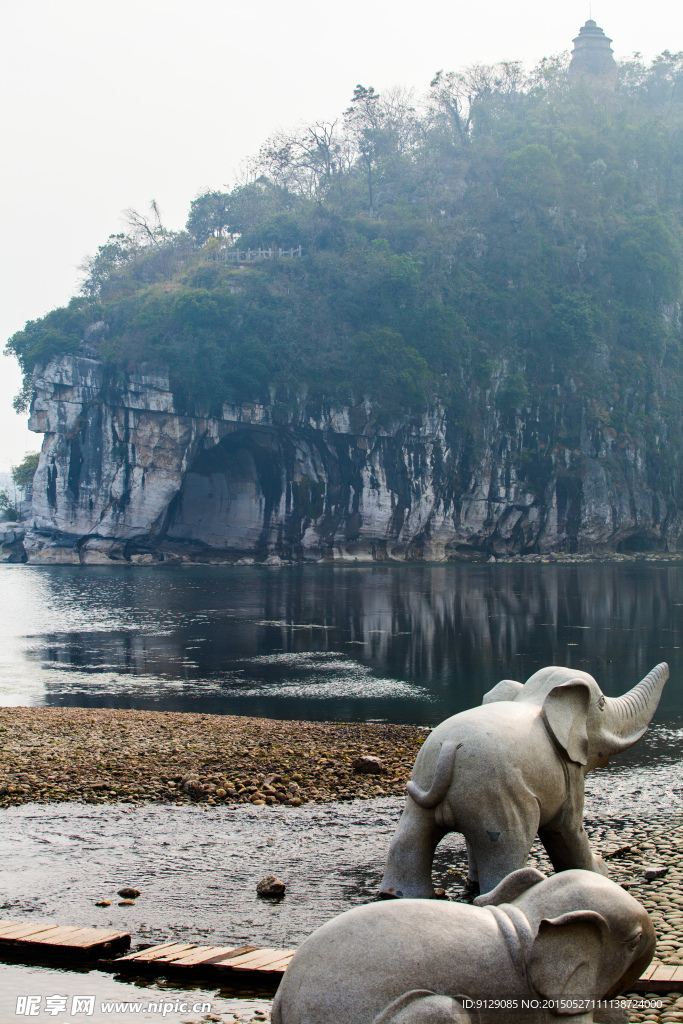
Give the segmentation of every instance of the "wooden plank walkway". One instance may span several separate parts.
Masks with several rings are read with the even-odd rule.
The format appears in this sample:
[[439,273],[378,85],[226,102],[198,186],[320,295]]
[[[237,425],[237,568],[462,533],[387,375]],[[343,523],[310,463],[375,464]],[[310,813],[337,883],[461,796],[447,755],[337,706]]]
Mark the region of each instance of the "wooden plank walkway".
[[0,950],[17,952],[21,950],[64,955],[103,955],[118,952],[130,946],[131,933],[99,928],[88,928],[77,926],[66,927],[57,925],[52,922],[36,922],[29,924],[7,920],[0,920]]
[[117,972],[128,971],[155,972],[161,969],[188,976],[199,973],[225,979],[231,972],[249,972],[263,979],[278,980],[295,953],[295,948],[287,950],[249,946],[201,946],[190,943],[169,942],[117,958],[106,965],[109,970]]
[[[111,972],[177,973],[187,977],[198,975],[226,980],[234,971],[236,979],[249,972],[253,978],[278,982],[296,951],[291,949],[261,948],[249,945],[235,946],[202,946],[188,942],[168,942],[111,959],[111,955],[118,953],[130,945],[130,933],[106,929],[75,926],[59,926],[50,922],[25,923],[0,919],[0,955],[11,952],[12,958],[31,963],[50,955],[73,959],[96,955],[100,957],[98,966]],[[651,964],[630,990],[656,993],[683,992],[683,965]]]
[[632,987],[634,991],[662,993],[683,991],[683,965],[673,965],[651,964]]
[[[283,950],[246,946],[234,948],[228,947],[200,946],[187,943],[176,942],[163,944],[121,957],[108,963],[107,969],[118,972],[124,970],[156,971],[160,968],[170,969],[187,976],[200,973],[226,979],[230,972],[250,972],[257,977],[279,980],[295,953],[294,949]],[[631,990],[642,992],[658,992],[683,991],[683,966],[663,965],[659,964],[650,966],[636,983],[631,986]]]

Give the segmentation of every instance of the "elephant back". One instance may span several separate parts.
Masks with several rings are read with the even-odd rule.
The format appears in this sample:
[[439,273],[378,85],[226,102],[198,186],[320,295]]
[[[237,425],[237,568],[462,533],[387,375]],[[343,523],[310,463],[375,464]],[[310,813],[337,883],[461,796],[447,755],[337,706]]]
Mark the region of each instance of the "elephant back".
[[514,698],[514,703],[527,703],[541,706],[548,695],[555,687],[572,683],[583,683],[588,686],[592,693],[597,693],[601,692],[595,679],[588,673],[583,671],[560,666],[549,666],[538,671],[530,677]]

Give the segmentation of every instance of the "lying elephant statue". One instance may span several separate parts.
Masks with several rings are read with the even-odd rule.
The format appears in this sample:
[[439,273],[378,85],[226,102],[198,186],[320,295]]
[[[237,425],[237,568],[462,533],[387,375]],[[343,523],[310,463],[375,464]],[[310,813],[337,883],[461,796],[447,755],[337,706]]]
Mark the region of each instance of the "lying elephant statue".
[[467,842],[469,883],[484,893],[492,889],[511,871],[524,867],[537,832],[556,871],[577,868],[607,873],[600,859],[593,856],[583,827],[584,779],[589,770],[607,765],[609,757],[631,746],[643,735],[655,711],[669,673],[667,664],[660,664],[622,698],[605,698],[593,677],[582,671],[557,667],[544,668],[531,676],[525,685],[504,679],[485,696],[483,704],[447,719],[434,729],[419,751],[407,789],[406,805],[390,846],[380,893],[383,897],[434,897],[431,874],[435,846],[450,831],[462,831]]
[[[492,893],[474,900],[477,906],[451,902],[408,900],[377,902],[351,909],[321,926],[301,946],[287,968],[273,1004],[271,1024],[451,1024],[456,1021],[498,1024],[513,1018],[517,1023],[550,1021],[557,1014],[574,1017],[576,1024],[607,1018],[579,1001],[611,999],[627,989],[648,966],[655,950],[656,935],[646,910],[617,884],[596,873],[573,869],[547,878],[532,867],[509,874]],[[543,1000],[566,1000],[564,1007],[543,1008]]]

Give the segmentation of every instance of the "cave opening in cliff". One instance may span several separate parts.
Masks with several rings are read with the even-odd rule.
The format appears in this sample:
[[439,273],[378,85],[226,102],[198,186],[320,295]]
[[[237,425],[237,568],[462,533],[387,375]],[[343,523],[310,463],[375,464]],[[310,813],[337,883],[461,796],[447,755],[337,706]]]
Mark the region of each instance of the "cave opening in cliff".
[[665,545],[663,539],[643,534],[635,534],[621,540],[617,546],[618,553],[632,553],[656,551],[663,550]]
[[269,526],[274,511],[278,508],[282,494],[282,455],[275,435],[268,430],[238,430],[214,446],[200,452],[187,471],[181,488],[169,509],[165,534],[167,540],[189,543],[218,551],[249,555],[265,555],[269,546]]

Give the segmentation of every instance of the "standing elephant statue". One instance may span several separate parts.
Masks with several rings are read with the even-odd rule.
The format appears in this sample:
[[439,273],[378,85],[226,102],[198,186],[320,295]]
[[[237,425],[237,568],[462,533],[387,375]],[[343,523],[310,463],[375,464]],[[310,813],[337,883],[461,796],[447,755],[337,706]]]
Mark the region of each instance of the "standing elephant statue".
[[285,972],[273,1005],[271,1024],[468,1024],[494,1024],[513,1019],[519,1024],[538,1024],[569,1015],[578,1024],[627,1016],[592,1009],[591,1001],[614,999],[637,979],[651,961],[657,940],[647,911],[617,884],[595,873],[574,869],[548,878],[531,867],[509,874],[489,896],[476,899],[476,907],[461,903],[412,900],[377,902],[349,910],[317,929],[298,950]]
[[655,711],[670,670],[662,662],[624,696],[614,699],[604,696],[591,674],[566,668],[550,667],[537,671],[524,685],[505,679],[485,695],[483,704],[447,719],[430,733],[416,759],[402,816],[390,846],[380,893],[383,897],[434,897],[431,873],[435,847],[449,831],[462,831],[467,842],[469,883],[483,893],[493,889],[509,873],[525,866],[537,832],[556,871],[578,868],[607,874],[601,859],[593,855],[583,827],[584,781],[587,772],[606,765],[611,756],[628,748],[642,737]]

